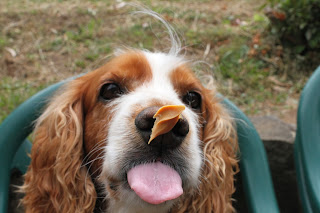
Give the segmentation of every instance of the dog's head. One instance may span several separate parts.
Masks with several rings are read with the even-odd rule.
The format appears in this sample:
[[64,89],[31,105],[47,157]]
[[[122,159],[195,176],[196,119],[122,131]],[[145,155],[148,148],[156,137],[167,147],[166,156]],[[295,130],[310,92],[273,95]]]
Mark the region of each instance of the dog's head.
[[[213,209],[219,211],[231,210],[231,195],[233,191],[233,168],[236,164],[235,153],[237,148],[234,130],[230,117],[215,96],[215,91],[206,89],[194,75],[186,61],[175,55],[137,51],[128,51],[118,55],[102,67],[66,84],[50,102],[47,109],[39,119],[36,127],[35,140],[31,156],[32,162],[27,173],[24,188],[26,195],[24,201],[27,210],[52,209],[63,212],[92,211],[97,197],[97,191],[101,191],[108,209],[114,212],[126,207],[141,213],[143,209],[152,212],[165,212],[171,210],[206,212]],[[149,144],[148,143],[154,122],[154,114],[162,107],[168,105],[182,105],[186,107],[175,126],[168,132],[157,137]]]

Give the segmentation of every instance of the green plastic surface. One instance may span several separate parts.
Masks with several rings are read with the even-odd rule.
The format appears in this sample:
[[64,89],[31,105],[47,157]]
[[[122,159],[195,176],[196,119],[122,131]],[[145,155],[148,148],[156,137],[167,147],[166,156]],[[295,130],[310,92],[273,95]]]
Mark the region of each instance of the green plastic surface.
[[313,74],[305,86],[302,92],[299,103],[297,126],[297,133],[295,141],[294,150],[299,192],[304,212],[309,213],[320,213],[320,67],[319,67]]
[[25,153],[30,153],[32,145],[30,141],[26,139],[20,146],[16,153],[11,164],[11,166],[10,170],[17,169],[23,174],[26,173],[28,165],[29,165],[31,160],[29,156]]
[[[240,165],[245,194],[250,212],[259,213],[278,213],[279,211],[273,188],[266,154],[262,143],[253,125],[243,113],[233,104],[225,98],[223,102],[230,110],[237,120],[237,131],[239,140],[240,152]],[[60,82],[40,92],[32,97],[20,106],[12,113],[8,117],[0,126],[0,149],[3,153],[0,156],[0,212],[4,213],[7,212],[9,182],[10,180],[10,170],[14,167],[18,168],[24,173],[26,169],[26,165],[31,161],[26,157],[25,150],[30,150],[30,143],[24,139],[32,132],[32,124],[42,110],[48,98],[52,96],[54,91],[61,86],[64,82]]]
[[226,99],[223,101],[236,119],[238,140],[240,149],[240,168],[245,195],[249,212],[258,213],[278,213],[279,209],[275,195],[266,153],[262,142],[254,126],[244,113],[237,108],[233,103]]
[[33,123],[36,119],[46,103],[47,99],[52,96],[53,92],[64,82],[59,83],[51,86],[35,95],[22,104],[4,120],[0,127],[0,148],[1,152],[0,159],[0,212],[3,213],[7,212],[8,204],[8,194],[10,179],[11,168],[18,168],[21,172],[25,172],[30,161],[30,160],[24,151],[29,151],[31,147],[31,143],[25,140],[32,131],[33,129]]

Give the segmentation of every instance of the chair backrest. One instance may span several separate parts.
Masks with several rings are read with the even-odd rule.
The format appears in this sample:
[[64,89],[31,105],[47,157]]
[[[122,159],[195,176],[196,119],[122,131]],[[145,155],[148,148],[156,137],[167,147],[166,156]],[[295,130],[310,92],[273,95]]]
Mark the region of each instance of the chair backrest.
[[[248,207],[250,212],[265,213],[275,213],[279,212],[278,206],[275,196],[266,155],[262,142],[257,133],[254,127],[247,117],[232,103],[228,100],[224,98],[223,103],[230,109],[237,121],[237,132],[239,140],[240,152],[240,166],[243,184]],[[60,82],[43,90],[26,101],[7,117],[0,127],[0,149],[2,153],[0,156],[0,212],[5,213],[8,207],[8,194],[10,179],[11,168],[16,167],[24,173],[30,161],[25,153],[30,150],[31,144],[25,140],[32,131],[33,123],[39,115],[47,101],[53,94],[64,82]]]
[[299,103],[297,125],[297,131],[294,148],[295,160],[299,192],[304,212],[320,212],[320,65],[317,70],[313,74],[302,91]]

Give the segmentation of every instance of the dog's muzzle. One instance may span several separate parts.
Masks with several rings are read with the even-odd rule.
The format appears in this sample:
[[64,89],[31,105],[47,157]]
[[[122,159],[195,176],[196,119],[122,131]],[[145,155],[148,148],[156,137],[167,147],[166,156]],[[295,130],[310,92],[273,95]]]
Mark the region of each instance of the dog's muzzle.
[[[174,127],[168,132],[155,138],[149,145],[154,148],[165,149],[173,149],[181,145],[181,144],[189,132],[189,126],[188,121],[182,115],[181,117]],[[153,106],[145,109],[140,112],[135,119],[135,124],[137,128],[140,135],[145,143],[149,143],[148,142],[150,138],[155,120],[153,117],[155,113],[159,110],[160,106]]]

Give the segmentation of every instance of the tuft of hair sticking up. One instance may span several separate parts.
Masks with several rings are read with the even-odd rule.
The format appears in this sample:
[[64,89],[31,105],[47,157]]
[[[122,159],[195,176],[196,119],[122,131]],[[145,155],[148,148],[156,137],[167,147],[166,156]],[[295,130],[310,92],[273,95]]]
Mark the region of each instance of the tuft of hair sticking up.
[[165,21],[164,17],[148,8],[145,7],[137,4],[130,3],[127,5],[130,5],[138,9],[138,10],[133,12],[133,14],[143,14],[148,15],[154,18],[162,23],[166,29],[168,34],[170,38],[171,43],[171,47],[168,53],[169,55],[178,56],[181,50],[181,41],[175,29],[166,21]]

